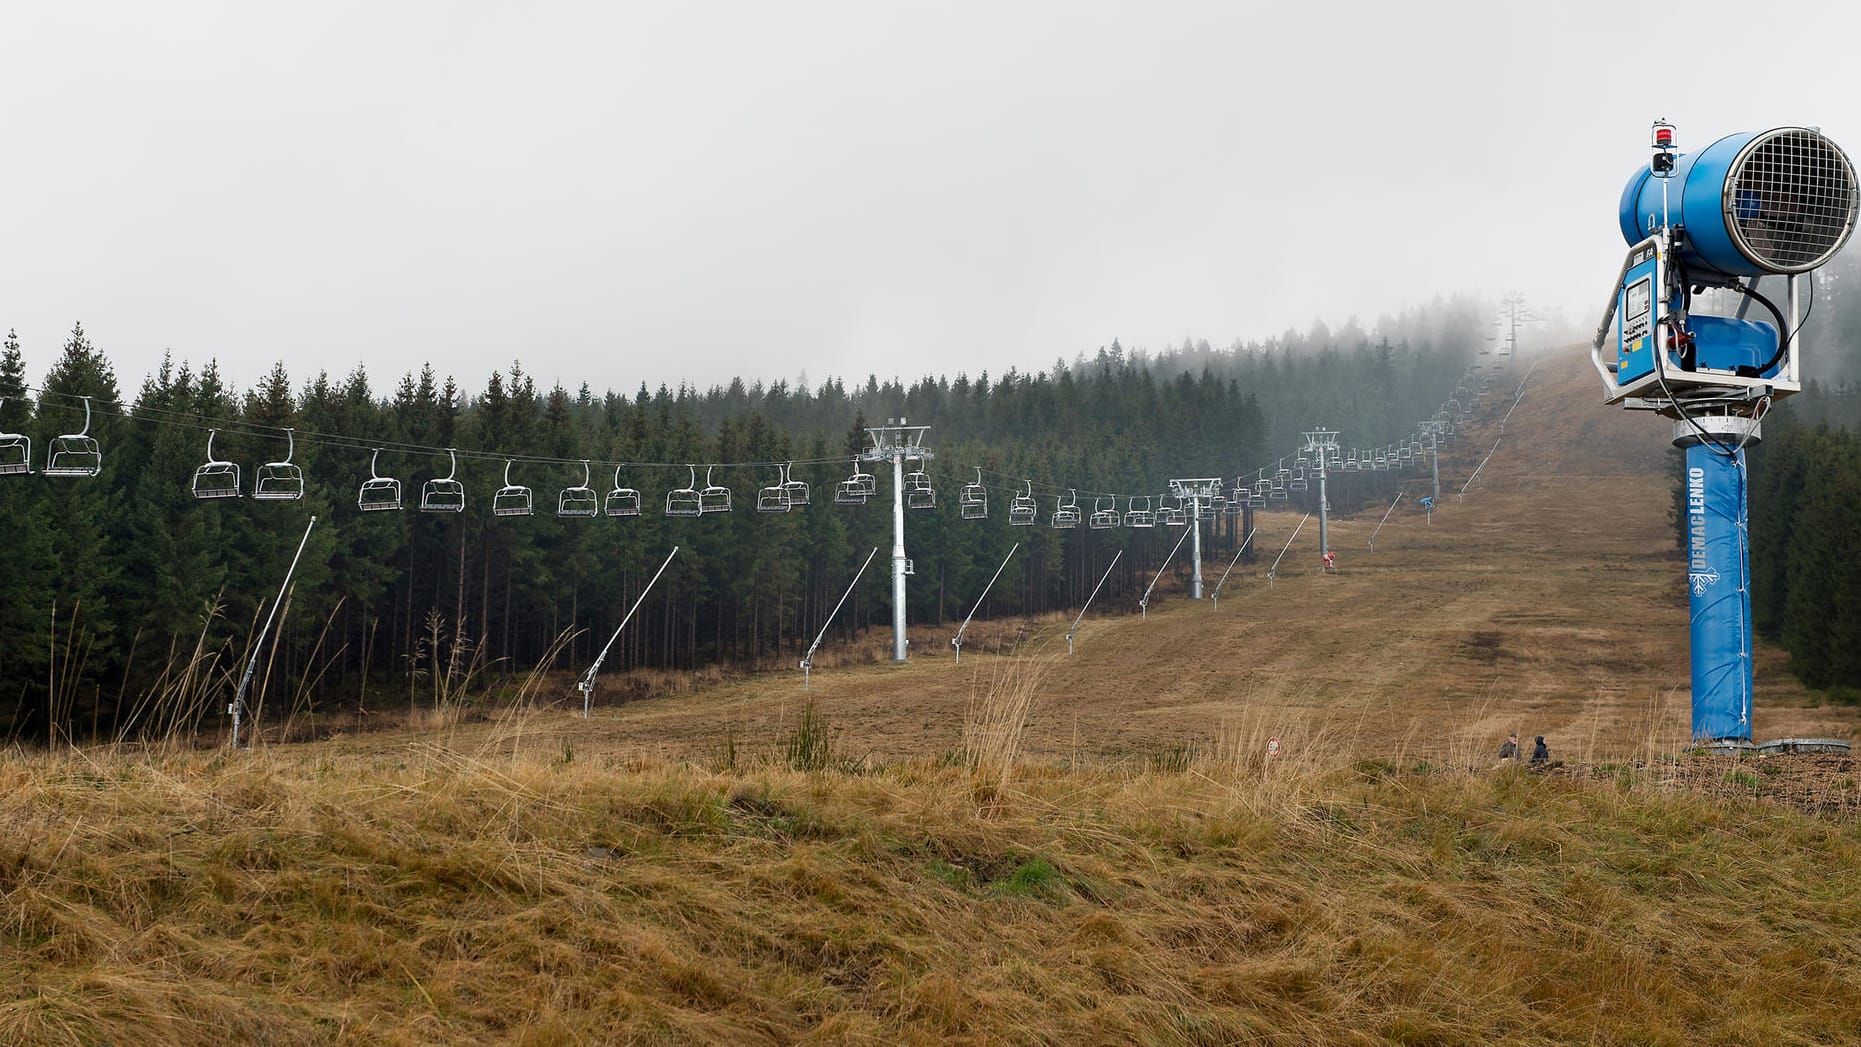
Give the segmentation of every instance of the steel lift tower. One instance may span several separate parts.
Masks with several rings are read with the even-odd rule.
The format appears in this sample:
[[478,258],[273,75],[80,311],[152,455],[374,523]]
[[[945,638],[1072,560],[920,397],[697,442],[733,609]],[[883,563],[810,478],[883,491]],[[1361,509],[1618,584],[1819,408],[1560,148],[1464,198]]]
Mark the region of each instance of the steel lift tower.
[[908,426],[906,418],[888,419],[888,425],[866,428],[872,446],[860,456],[867,462],[891,462],[893,475],[893,508],[894,540],[892,554],[893,625],[894,631],[893,660],[900,663],[907,661],[906,577],[914,573],[912,561],[906,558],[904,530],[905,502],[904,494],[905,480],[904,463],[908,460],[923,462],[934,457],[924,445],[929,426]]
[[1321,557],[1328,553],[1328,503],[1326,493],[1327,461],[1336,457],[1339,432],[1322,428],[1304,433],[1306,441],[1305,451],[1314,454],[1319,484],[1319,505]]
[[1203,597],[1203,585],[1200,523],[1203,517],[1204,507],[1210,504],[1211,499],[1223,489],[1224,485],[1220,478],[1188,478],[1170,480],[1171,494],[1180,499],[1188,500],[1191,509],[1189,522],[1192,529],[1192,581],[1191,598],[1199,600]]

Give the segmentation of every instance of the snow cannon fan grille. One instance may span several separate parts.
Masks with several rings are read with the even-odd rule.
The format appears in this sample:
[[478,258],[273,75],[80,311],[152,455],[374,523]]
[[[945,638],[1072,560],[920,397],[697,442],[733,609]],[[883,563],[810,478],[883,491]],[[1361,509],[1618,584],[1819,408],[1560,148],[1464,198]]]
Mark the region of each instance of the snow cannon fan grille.
[[1819,267],[1846,243],[1854,228],[1857,211],[1857,183],[1854,169],[1840,148],[1819,133],[1803,128],[1781,128],[1755,136],[1732,162],[1727,173],[1722,198],[1726,225],[1741,252],[1754,263],[1777,273],[1802,273]]

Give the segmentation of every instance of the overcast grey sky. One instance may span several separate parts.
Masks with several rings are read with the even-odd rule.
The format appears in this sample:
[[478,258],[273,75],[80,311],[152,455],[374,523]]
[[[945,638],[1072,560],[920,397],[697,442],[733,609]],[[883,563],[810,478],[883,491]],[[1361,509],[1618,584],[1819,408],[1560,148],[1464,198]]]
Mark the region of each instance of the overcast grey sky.
[[615,389],[727,379],[1033,369],[1111,341],[1156,348],[1195,335],[1219,344],[1357,316],[1365,323],[1441,293],[1516,291],[1589,325],[1623,252],[1614,207],[1657,115],[1674,120],[1688,149],[1738,129],[1813,124],[1861,156],[1861,99],[1848,57],[1861,31],[1861,5],[1799,4],[1782,20],[1749,5],[1500,4],[982,3],[318,3],[303,4],[10,4],[0,16],[4,194],[0,194],[0,328],[18,328],[36,382],[77,319],[114,361],[127,395],[167,349],[197,364],[213,356],[242,388],[282,359],[296,381],[365,363],[379,392],[426,360],[472,389],[516,357],[541,381]]

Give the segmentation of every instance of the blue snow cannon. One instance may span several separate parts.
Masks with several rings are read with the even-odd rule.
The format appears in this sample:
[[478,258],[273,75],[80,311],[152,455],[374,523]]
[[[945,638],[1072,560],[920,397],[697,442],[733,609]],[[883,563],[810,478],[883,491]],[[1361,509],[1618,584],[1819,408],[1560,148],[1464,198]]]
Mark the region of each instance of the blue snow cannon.
[[1628,181],[1619,203],[1619,227],[1629,245],[1637,244],[1667,224],[1685,230],[1675,249],[1676,257],[1693,283],[1724,286],[1731,278],[1806,273],[1824,264],[1846,243],[1857,221],[1856,172],[1843,150],[1816,130],[1801,127],[1785,127],[1728,135],[1695,152],[1673,156],[1667,177],[1646,165]]

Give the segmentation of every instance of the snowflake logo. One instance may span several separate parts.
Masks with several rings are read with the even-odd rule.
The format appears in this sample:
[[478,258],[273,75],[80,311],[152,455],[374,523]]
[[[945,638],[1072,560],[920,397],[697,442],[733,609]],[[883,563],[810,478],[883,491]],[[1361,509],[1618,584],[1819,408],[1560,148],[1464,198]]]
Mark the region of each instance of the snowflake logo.
[[1703,595],[1707,589],[1718,582],[1721,576],[1717,571],[1710,568],[1702,572],[1690,572],[1689,577],[1690,584],[1694,595]]

